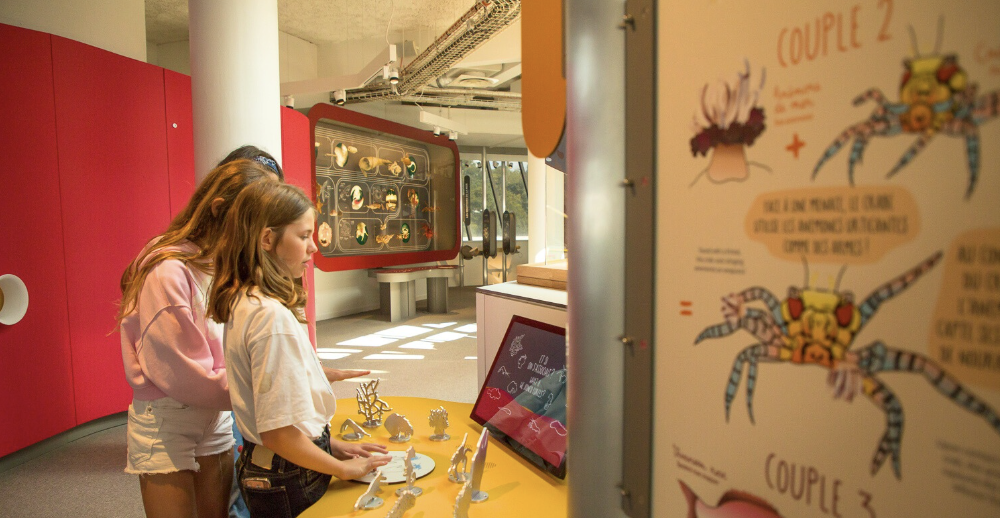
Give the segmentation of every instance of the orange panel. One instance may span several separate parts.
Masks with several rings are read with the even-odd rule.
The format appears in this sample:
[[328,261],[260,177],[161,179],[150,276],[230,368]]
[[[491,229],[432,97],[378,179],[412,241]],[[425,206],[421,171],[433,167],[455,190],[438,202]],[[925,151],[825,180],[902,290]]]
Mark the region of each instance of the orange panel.
[[533,0],[522,4],[521,24],[522,44],[522,121],[524,137],[529,150],[534,156],[543,157],[551,155],[559,144],[565,127],[566,113],[566,83],[564,67],[563,16],[561,0]]

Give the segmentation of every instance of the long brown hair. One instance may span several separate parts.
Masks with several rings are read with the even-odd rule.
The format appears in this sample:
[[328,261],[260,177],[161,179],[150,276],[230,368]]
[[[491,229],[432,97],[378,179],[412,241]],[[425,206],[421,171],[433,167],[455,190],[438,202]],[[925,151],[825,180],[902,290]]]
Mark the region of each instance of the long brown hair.
[[226,219],[223,236],[214,256],[215,272],[207,306],[208,315],[218,322],[227,322],[232,315],[233,306],[240,294],[246,291],[248,296],[253,296],[251,288],[257,287],[262,295],[276,299],[291,311],[299,322],[305,323],[304,309],[307,295],[300,283],[296,282],[273,254],[266,251],[261,244],[264,230],[270,228],[275,235],[276,243],[280,242],[287,226],[295,221],[308,211],[314,210],[313,205],[301,189],[295,186],[273,182],[260,182],[245,189],[236,199]]
[[[215,168],[202,181],[183,210],[174,218],[166,230],[155,243],[149,246],[133,260],[123,273],[120,283],[122,298],[117,316],[119,323],[137,307],[139,294],[149,272],[160,262],[171,259],[177,259],[203,272],[211,274],[213,269],[211,261],[214,255],[228,210],[237,195],[249,185],[270,178],[270,170],[258,162],[242,159]],[[166,250],[186,240],[196,244],[199,249],[193,252],[184,252],[176,250]],[[213,201],[219,198],[224,201],[213,210]]]

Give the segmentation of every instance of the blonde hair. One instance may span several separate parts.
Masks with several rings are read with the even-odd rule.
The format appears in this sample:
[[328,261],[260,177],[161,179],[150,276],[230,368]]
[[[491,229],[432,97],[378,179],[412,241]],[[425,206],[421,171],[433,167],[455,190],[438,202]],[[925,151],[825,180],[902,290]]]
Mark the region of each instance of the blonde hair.
[[[218,243],[227,211],[238,194],[246,187],[258,181],[270,179],[270,170],[261,164],[250,160],[238,160],[218,167],[211,171],[199,185],[186,206],[172,221],[165,232],[152,245],[148,245],[129,265],[123,273],[120,283],[122,297],[117,316],[118,323],[137,308],[139,295],[148,274],[158,263],[171,259],[176,259],[207,274],[213,273],[211,261]],[[190,241],[198,246],[198,250],[191,252],[167,249],[184,241]],[[223,201],[220,206],[213,208],[213,202],[220,197]]]
[[263,248],[262,237],[265,229],[271,229],[275,236],[276,242],[280,242],[287,226],[295,221],[308,211],[314,210],[311,202],[301,189],[291,185],[272,182],[260,182],[245,189],[236,199],[226,219],[222,240],[217,248],[214,260],[215,274],[207,305],[208,315],[218,322],[226,322],[231,318],[233,306],[242,292],[253,297],[252,288],[256,287],[262,295],[275,299],[290,310],[301,324],[306,322],[303,309],[306,303],[306,292],[274,255]]

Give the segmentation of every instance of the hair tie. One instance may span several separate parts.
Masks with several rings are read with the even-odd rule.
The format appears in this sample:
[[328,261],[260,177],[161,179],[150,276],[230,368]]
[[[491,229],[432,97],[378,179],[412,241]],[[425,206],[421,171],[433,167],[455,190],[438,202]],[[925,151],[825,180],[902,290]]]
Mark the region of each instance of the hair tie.
[[278,170],[278,166],[276,162],[272,159],[264,156],[256,156],[252,159],[266,166],[272,170],[276,174],[280,174]]

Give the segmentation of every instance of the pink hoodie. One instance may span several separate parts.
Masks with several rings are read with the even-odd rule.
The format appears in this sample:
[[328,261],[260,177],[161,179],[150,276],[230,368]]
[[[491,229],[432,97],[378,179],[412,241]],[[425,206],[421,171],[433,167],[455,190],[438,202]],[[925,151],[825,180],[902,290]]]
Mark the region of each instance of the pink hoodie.
[[[231,410],[222,344],[223,325],[206,318],[206,301],[212,277],[189,267],[179,260],[171,259],[159,263],[148,274],[140,292],[137,308],[122,321],[121,330],[122,353],[126,379],[133,389],[135,399],[148,401],[168,396],[190,406],[222,410]],[[186,241],[168,249],[191,252],[198,250],[195,244]]]

